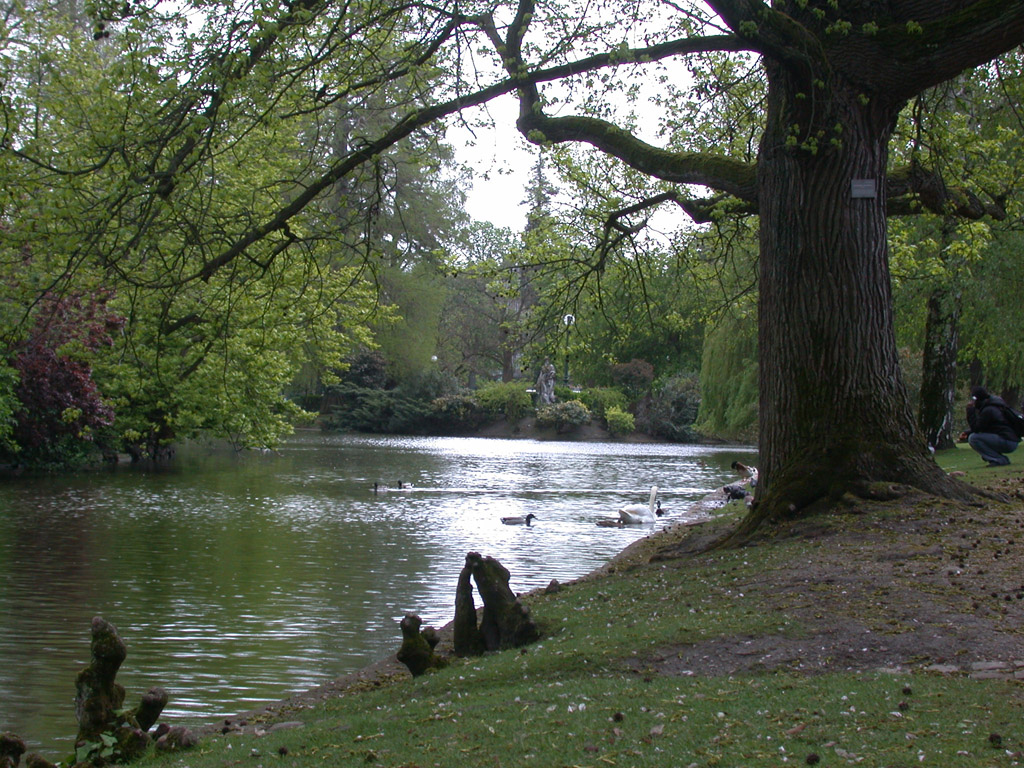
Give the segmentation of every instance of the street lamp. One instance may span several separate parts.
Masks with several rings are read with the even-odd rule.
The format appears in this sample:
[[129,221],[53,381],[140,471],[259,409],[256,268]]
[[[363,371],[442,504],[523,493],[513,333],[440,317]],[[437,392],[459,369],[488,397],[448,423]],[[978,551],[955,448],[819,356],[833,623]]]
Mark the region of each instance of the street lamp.
[[571,330],[571,326],[575,323],[575,317],[571,314],[566,314],[563,318],[563,322],[566,326],[565,349],[565,365],[564,382],[565,386],[569,387],[569,339]]

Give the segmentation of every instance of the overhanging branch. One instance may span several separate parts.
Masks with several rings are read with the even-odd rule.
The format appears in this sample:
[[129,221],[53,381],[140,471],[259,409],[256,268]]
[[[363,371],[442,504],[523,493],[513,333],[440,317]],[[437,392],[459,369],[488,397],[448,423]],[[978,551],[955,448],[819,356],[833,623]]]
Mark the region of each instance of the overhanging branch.
[[[318,178],[307,185],[302,192],[263,223],[241,234],[231,246],[203,264],[199,271],[187,279],[208,280],[218,270],[231,262],[254,244],[283,229],[289,221],[300,213],[328,188],[360,166],[426,125],[466,109],[482,105],[500,96],[541,83],[555,81],[576,75],[633,62],[654,62],[682,54],[707,51],[728,51],[745,50],[744,45],[734,36],[718,35],[705,38],[685,38],[631,50],[600,54],[531,72],[517,69],[508,78],[468,94],[461,95],[447,101],[410,112],[385,133],[336,162]],[[711,157],[713,164],[723,163],[739,170],[742,164]],[[752,169],[747,183],[752,190]]]

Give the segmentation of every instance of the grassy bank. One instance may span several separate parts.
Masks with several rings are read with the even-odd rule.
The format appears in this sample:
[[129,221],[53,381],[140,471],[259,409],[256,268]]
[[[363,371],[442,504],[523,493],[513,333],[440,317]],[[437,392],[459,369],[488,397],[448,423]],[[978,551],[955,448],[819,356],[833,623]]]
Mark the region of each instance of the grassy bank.
[[[247,721],[243,731],[208,737],[192,752],[147,758],[150,764],[199,768],[344,765],[417,766],[772,766],[791,764],[886,766],[1012,766],[1024,763],[1024,684],[1024,635],[1023,503],[989,501],[975,506],[954,505],[910,492],[885,502],[850,500],[832,518],[802,523],[742,549],[705,553],[700,546],[737,519],[741,509],[728,510],[716,523],[667,531],[642,542],[611,567],[550,594],[531,595],[527,602],[545,636],[527,649],[456,661],[447,669],[415,680],[397,674],[364,681],[325,698],[303,697]],[[939,457],[949,471],[967,471],[969,481],[1003,492],[1020,493],[1019,468],[977,469],[980,459],[967,449]]]

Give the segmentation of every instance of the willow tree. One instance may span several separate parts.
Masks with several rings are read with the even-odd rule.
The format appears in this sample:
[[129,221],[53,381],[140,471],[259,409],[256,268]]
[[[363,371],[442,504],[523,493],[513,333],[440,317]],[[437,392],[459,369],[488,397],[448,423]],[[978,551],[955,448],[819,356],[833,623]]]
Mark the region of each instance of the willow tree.
[[[321,0],[273,0],[255,5],[224,1],[210,11],[208,26],[181,45],[143,52],[158,59],[164,96],[125,101],[133,134],[103,136],[108,152],[81,164],[81,171],[120,164],[109,194],[112,219],[97,218],[77,257],[99,258],[126,271],[154,256],[125,237],[112,244],[106,232],[115,224],[122,233],[131,217],[140,230],[170,227],[183,199],[197,200],[186,216],[187,233],[173,254],[159,254],[172,267],[182,264],[175,281],[209,281],[240,263],[265,264],[301,244],[302,212],[402,139],[442,118],[510,92],[520,99],[519,128],[533,142],[589,144],[667,186],[661,195],[700,221],[721,210],[757,214],[760,227],[760,305],[759,314],[761,478],[754,521],[812,512],[818,502],[883,481],[899,481],[947,495],[968,494],[933,463],[911,413],[894,342],[885,216],[921,205],[944,214],[983,216],[985,202],[962,194],[920,166],[890,172],[888,144],[899,111],[917,93],[1001,55],[1024,41],[1024,0],[724,0],[557,2],[490,0],[391,3],[369,0],[341,5]],[[360,103],[399,79],[406,83],[398,119],[380,131],[369,131],[324,164],[296,159],[294,176],[280,179],[278,202],[229,219],[209,216],[191,190],[209,185],[215,136],[227,128],[241,136],[257,123],[284,135],[315,111]],[[612,71],[629,72],[622,88],[642,96],[644,78],[657,99],[666,90],[659,64],[712,55],[703,82],[686,96],[695,110],[708,94],[735,87],[729,60],[757,61],[768,84],[757,153],[729,155],[717,148],[694,152],[647,143],[595,103],[592,113],[573,115],[572,103],[587,107]],[[111,44],[116,44],[120,23],[131,27],[145,7],[97,2]],[[162,101],[148,118],[138,119],[139,108]]]

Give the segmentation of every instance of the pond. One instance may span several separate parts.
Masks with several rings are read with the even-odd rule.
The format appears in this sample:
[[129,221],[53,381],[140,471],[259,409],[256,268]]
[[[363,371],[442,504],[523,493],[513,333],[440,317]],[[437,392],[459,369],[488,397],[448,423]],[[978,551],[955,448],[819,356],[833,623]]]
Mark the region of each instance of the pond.
[[[747,447],[444,438],[341,436],[311,430],[298,433],[276,453],[244,454],[202,446],[184,447],[168,469],[120,466],[108,471],[4,480],[0,488],[0,731],[18,732],[32,750],[56,760],[70,752],[77,727],[73,712],[74,676],[88,662],[90,619],[99,614],[115,625],[129,648],[120,676],[132,706],[151,685],[165,686],[172,697],[162,721],[203,725],[316,686],[392,654],[401,641],[397,622],[408,612],[418,613],[426,624],[443,625],[452,619],[456,581],[468,550],[496,557],[510,570],[512,590],[519,592],[582,576],[605,562],[653,527],[606,528],[596,525],[624,503],[646,502],[653,484],[669,514],[655,525],[684,519],[688,506],[714,488],[737,479],[730,462],[754,459]],[[530,527],[502,525],[501,516],[532,514],[538,517]]]

